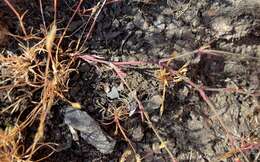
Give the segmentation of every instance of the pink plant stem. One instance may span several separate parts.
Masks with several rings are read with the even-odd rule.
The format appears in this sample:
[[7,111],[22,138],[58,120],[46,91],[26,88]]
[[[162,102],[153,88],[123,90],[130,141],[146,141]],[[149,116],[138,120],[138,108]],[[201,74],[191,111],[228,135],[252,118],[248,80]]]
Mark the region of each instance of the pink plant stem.
[[148,64],[146,62],[140,61],[128,61],[124,62],[111,62],[115,65],[120,65],[118,66],[125,65],[137,65]]
[[252,150],[259,149],[260,147],[260,142],[258,142],[251,144],[251,143],[241,147],[241,150],[244,151]]
[[[218,120],[223,128],[226,134],[228,139],[229,139],[230,144],[234,146],[235,147],[236,147],[234,142],[234,138],[233,140],[232,136],[228,130],[225,126],[225,124],[219,116],[217,111],[216,110],[215,106],[210,100],[203,89],[201,88],[204,86],[200,86],[191,81],[189,78],[182,76],[181,77],[184,81],[190,85],[196,90],[197,90],[202,98],[207,104],[211,110],[216,116]],[[178,74],[178,72],[172,69],[168,69],[171,74],[174,75]]]
[[247,95],[257,97],[255,96],[260,96],[260,91],[258,90],[252,90],[252,93],[250,90],[249,92],[242,89],[234,88],[216,88],[204,87],[200,87],[206,91],[218,91],[216,92],[222,91],[228,93],[236,93],[245,94]]
[[[73,56],[75,56],[80,58],[88,62],[93,62],[105,64],[112,68],[116,73],[117,75],[123,82],[131,93],[132,91],[132,90],[124,79],[126,75],[118,66],[129,65],[137,65],[144,64],[144,62],[135,61],[123,62],[111,62],[100,59],[94,56],[88,55],[81,55],[77,54]],[[141,102],[137,97],[138,96],[134,95],[134,99],[137,101],[138,105],[141,115],[142,121],[144,118],[143,116],[144,108]]]

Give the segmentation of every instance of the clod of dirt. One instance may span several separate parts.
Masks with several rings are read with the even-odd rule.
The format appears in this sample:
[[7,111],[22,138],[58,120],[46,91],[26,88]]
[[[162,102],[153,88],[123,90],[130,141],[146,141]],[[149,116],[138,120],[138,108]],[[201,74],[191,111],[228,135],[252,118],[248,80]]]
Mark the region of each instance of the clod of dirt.
[[90,144],[92,145],[98,150],[102,153],[107,154],[108,154],[112,153],[116,143],[117,142],[110,137],[104,134],[100,127],[94,119],[85,112],[83,111],[74,109],[70,107],[67,107],[66,110],[64,118],[64,122],[69,126],[80,132],[80,136]]
[[0,46],[2,46],[6,44],[7,43],[7,39],[8,35],[7,36],[8,30],[7,24],[6,26],[4,23],[5,22],[0,21]]

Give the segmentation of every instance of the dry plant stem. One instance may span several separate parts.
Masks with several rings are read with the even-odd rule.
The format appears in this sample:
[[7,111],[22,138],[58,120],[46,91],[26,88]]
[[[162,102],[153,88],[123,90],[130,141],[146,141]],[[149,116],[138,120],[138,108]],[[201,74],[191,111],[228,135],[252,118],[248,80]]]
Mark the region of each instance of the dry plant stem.
[[164,148],[170,156],[170,157],[172,161],[173,162],[177,162],[176,158],[174,157],[167,145],[167,144],[162,138],[159,134],[155,127],[153,125],[147,112],[144,112],[144,115],[146,120],[148,124],[151,128],[155,134],[156,136],[159,140],[161,144],[162,148]]
[[[231,157],[235,154],[240,152],[244,153],[244,152],[252,150],[256,150],[260,148],[260,141],[256,142],[258,141],[252,143],[245,145],[247,146],[242,146],[238,148],[234,148],[230,150],[226,153],[220,157],[219,158],[220,160],[224,160]],[[245,160],[249,161],[248,159]]]
[[[52,45],[56,36],[56,32],[57,28],[56,28],[55,24],[54,24],[49,34],[46,39],[46,48],[48,52],[46,67],[45,72],[44,88],[43,89],[42,99],[40,105],[42,105],[41,111],[40,120],[39,126],[32,145],[32,150],[30,156],[30,160],[35,150],[36,146],[39,141],[43,136],[44,132],[45,121],[47,117],[47,115],[50,110],[52,105],[53,105],[55,93],[54,95],[54,88],[56,83],[55,76],[57,74],[57,70],[55,66],[55,63],[52,57]],[[51,81],[49,78],[50,66],[51,65],[54,77]]]
[[27,34],[23,23],[23,19],[26,13],[25,11],[21,16],[17,11],[9,1],[10,0],[4,0],[5,2],[8,6],[14,13],[17,17],[19,21],[20,25],[24,35],[27,36]]
[[[241,147],[237,147],[233,140],[232,136],[228,130],[225,126],[224,122],[222,120],[219,116],[216,110],[214,105],[209,99],[205,93],[206,90],[211,91],[227,91],[233,93],[235,92],[240,93],[247,94],[247,96],[255,96],[258,94],[254,94],[249,92],[245,92],[241,90],[237,89],[225,88],[218,89],[214,88],[209,88],[197,85],[188,78],[182,75],[177,71],[168,68],[168,67],[167,63],[165,66],[164,64],[172,60],[172,58],[168,58],[159,61],[159,66],[165,68],[169,69],[169,71],[170,71],[173,76],[178,76],[182,80],[189,84],[198,91],[200,95],[206,103],[207,103],[211,110],[216,116],[221,125],[224,130],[227,137],[232,146],[237,150],[242,153],[243,156],[246,161],[249,161],[245,155],[240,148]],[[178,56],[181,57],[188,55],[192,55],[196,53],[201,54],[208,54],[220,56],[225,54],[234,56],[234,54],[232,53],[214,50],[207,50],[208,46],[204,47],[202,47],[199,49],[189,53]],[[257,58],[251,57],[246,57],[249,59],[255,59]]]
[[[80,28],[84,27],[82,32],[80,36],[77,41],[77,44],[75,50],[78,51],[80,43],[83,37],[88,26],[90,22],[90,19],[91,21],[95,13],[93,9],[93,13],[92,11],[91,14],[86,23],[77,30],[75,32],[79,32],[77,31],[81,29]],[[70,35],[76,34],[74,32]]]
[[257,162],[259,160],[260,156],[260,150],[259,150],[253,162]]
[[[169,71],[173,76],[177,76],[193,87],[196,91],[198,91],[200,95],[210,108],[213,113],[217,115],[216,116],[221,125],[224,130],[227,137],[231,143],[232,146],[241,152],[246,160],[248,161],[248,160],[243,153],[243,151],[238,147],[235,144],[231,134],[225,126],[224,122],[222,120],[218,115],[218,114],[214,105],[209,99],[207,95],[205,94],[205,90],[220,91],[222,90],[232,92],[234,91],[231,89],[225,88],[219,89],[209,88],[197,85],[188,78],[180,75],[178,72],[163,66],[164,63],[169,61],[173,59],[171,58],[167,59],[160,60],[158,64],[156,63],[150,63],[164,68],[169,69]],[[119,62],[111,62],[100,59],[94,56],[87,55],[81,56],[78,54],[74,55],[88,62],[94,62],[108,65],[110,67],[117,73],[118,77],[122,80],[124,84],[130,92],[133,92],[125,80],[124,77],[123,73],[118,66],[119,65],[131,65],[131,63],[127,62],[123,63]],[[152,129],[155,134],[161,143],[161,144],[170,156],[173,162],[177,162],[175,158],[161,137],[158,132],[155,128],[150,120],[149,116],[147,112],[146,113],[142,104],[136,95],[135,94],[134,98],[138,104],[140,110],[142,115],[141,115],[143,120],[144,117],[145,119],[148,123],[148,124]],[[181,57],[183,57],[187,55],[192,55],[197,53],[201,54],[203,53],[212,54],[212,52],[215,52],[219,56],[218,54],[224,54],[222,53],[218,53],[215,51],[204,50],[207,48],[203,47],[199,49],[194,51],[180,56]],[[243,91],[235,89],[235,92],[245,93]],[[144,62],[140,63],[138,64],[144,64]],[[227,54],[231,54],[229,53],[224,53]]]
[[[220,56],[227,55],[236,57],[240,57],[234,53],[224,51],[209,49],[202,48],[204,49],[199,49],[199,51],[197,51],[205,54],[208,54]],[[244,58],[256,60],[260,60],[259,58],[250,56],[243,56],[239,59]]]
[[[25,36],[23,37],[12,35],[16,38],[26,41],[33,39],[40,40],[37,44],[32,47],[28,47],[30,42],[29,41],[27,46],[21,46],[23,50],[23,54],[18,56],[14,55],[6,56],[1,57],[1,61],[5,64],[10,73],[6,76],[0,76],[4,79],[12,81],[12,85],[1,86],[0,89],[7,89],[9,94],[14,88],[18,88],[23,91],[23,87],[28,87],[32,88],[30,96],[37,90],[41,89],[41,94],[40,101],[34,102],[35,101],[30,101],[32,105],[35,105],[25,120],[16,127],[8,136],[0,138],[0,150],[6,147],[8,152],[10,145],[7,143],[2,144],[1,140],[9,138],[10,143],[14,143],[14,138],[18,138],[18,134],[26,127],[30,126],[40,114],[39,124],[38,129],[34,137],[34,140],[31,145],[22,156],[26,160],[15,160],[18,161],[31,161],[33,154],[40,149],[40,147],[46,146],[49,144],[43,144],[39,143],[44,134],[44,129],[47,116],[52,106],[55,102],[57,97],[63,98],[62,92],[66,89],[66,79],[71,69],[68,68],[71,66],[72,61],[65,62],[59,60],[58,56],[59,52],[59,48],[57,48],[56,55],[52,50],[56,36],[56,17],[48,35],[47,33],[45,21],[43,16],[42,1],[40,0],[40,7],[45,30],[47,36],[44,38],[34,37],[33,33],[28,36],[22,22],[24,14],[21,17],[8,0],[5,0],[6,4],[11,8],[18,18]],[[11,112],[16,110],[16,108],[24,100],[20,98],[16,98],[16,101],[4,110],[5,111],[12,109]],[[38,61],[35,58],[38,51],[43,51],[47,53],[45,61]],[[63,33],[62,38],[59,39],[60,43],[65,35],[69,25],[75,15],[75,12]],[[19,146],[13,145],[11,151],[16,150],[21,147],[23,147],[19,142],[14,144],[19,144]],[[54,0],[54,9],[56,14],[57,1]],[[22,120],[19,119],[23,113],[23,110],[18,117],[17,122]],[[35,65],[30,64],[35,61]],[[29,74],[34,76],[29,78]],[[18,155],[15,159],[19,159]],[[6,84],[4,82],[0,84]],[[49,157],[49,155],[43,158]]]
[[54,9],[54,23],[58,22],[56,21],[57,19],[57,0],[55,0],[53,1],[54,5],[53,3]]
[[93,30],[96,23],[96,21],[98,17],[106,3],[107,0],[103,0],[103,2],[100,8],[97,12],[95,16],[92,24],[87,34],[85,39],[82,44],[81,49],[80,47],[79,51],[82,51],[84,47],[86,42],[89,38]]
[[[13,161],[25,162],[29,162],[30,161],[27,157],[27,152],[31,149],[25,150],[24,146],[19,144],[19,135],[21,131],[21,130],[20,126],[15,126],[15,127],[10,129],[6,129],[4,132],[0,130],[0,160],[3,160],[8,162]],[[48,145],[47,143],[46,145]]]
[[[224,55],[232,56],[237,58],[239,56],[235,53],[227,52],[218,50],[208,49],[211,47],[208,45],[204,46],[203,46],[196,50],[189,52],[187,52],[178,56],[175,56],[174,59],[182,58],[188,56],[197,54],[202,55],[206,54],[210,55],[219,56],[226,56]],[[166,62],[170,61],[171,59],[172,61],[172,57],[168,57],[170,58],[164,58],[159,60],[158,63],[158,64],[159,66]],[[242,57],[246,59],[259,60],[259,58],[250,56],[244,56]],[[157,63],[153,63],[156,64],[157,64]]]
[[[132,62],[111,62],[99,59],[93,56],[89,55],[84,55],[82,56],[77,54],[73,56],[75,56],[80,58],[88,62],[92,62],[101,63],[109,66],[110,67],[116,72],[118,76],[130,92],[132,94],[134,94],[133,90],[130,87],[124,78],[124,74],[117,65],[134,65],[147,64],[144,62],[140,62],[136,61]],[[151,121],[147,112],[145,111],[141,101],[140,101],[136,95],[131,96],[133,97],[138,104],[138,108],[139,108],[142,120],[142,121],[146,120],[160,142],[163,147],[170,156],[170,157],[172,160],[172,162],[177,162],[176,158],[173,155],[168,147],[166,143],[161,137],[156,129],[153,125]]]
[[[63,38],[64,38],[69,27],[69,26],[77,13],[83,1],[84,0],[80,0],[78,5],[76,9],[70,19],[63,32],[61,38],[60,38],[58,43],[57,46],[56,55],[55,53],[56,56],[56,60],[59,52],[59,48],[62,42]],[[55,21],[54,24],[56,23]]]
[[[193,82],[188,78],[183,76],[180,76],[182,79],[183,80],[190,85],[197,91],[198,91],[200,95],[207,104],[211,110],[215,115],[217,119],[220,123],[225,132],[226,135],[231,145],[235,148],[239,150],[240,150],[240,151],[243,155],[246,160],[248,161],[247,157],[244,155],[242,151],[235,143],[234,139],[233,139],[231,134],[226,127],[225,124],[221,118],[216,110],[215,106],[214,105],[209,99],[207,95],[206,95],[204,90],[199,86]],[[171,69],[168,70],[174,75],[178,75],[177,72]]]
[[[123,63],[115,62],[111,62],[100,59],[97,58],[97,57],[89,55],[84,55],[82,56],[77,54],[73,56],[75,56],[80,58],[88,62],[94,62],[104,64],[110,67],[115,71],[117,75],[122,81],[127,88],[130,92],[132,95],[133,93],[133,92],[127,83],[124,78],[126,74],[120,70],[122,69],[118,68],[123,65],[137,65],[144,64],[144,62],[137,62],[139,61],[133,62],[121,62]],[[136,96],[135,94],[133,97],[137,102],[139,106],[139,108],[141,115],[143,121],[143,115],[144,109],[141,103]],[[118,66],[119,65],[121,66]]]
[[247,91],[242,89],[234,88],[214,88],[202,86],[201,89],[205,90],[206,91],[221,92],[231,93],[235,93],[244,94],[249,96],[254,97],[260,96],[260,90],[255,90],[249,91],[251,90]]
[[[39,0],[40,8],[42,20],[44,26],[44,30],[47,32],[47,29],[45,20],[43,12],[42,0]],[[56,20],[56,17],[53,18]],[[54,11],[56,11],[55,9]],[[55,20],[55,22],[56,22],[56,21]],[[46,34],[47,34],[48,33],[46,33]]]
[[117,127],[118,127],[124,138],[130,146],[135,155],[137,155],[137,153],[133,145],[132,144],[132,143],[125,133],[122,127],[118,118],[115,118],[114,121],[115,122]]
[[[90,13],[93,13],[93,10],[95,10],[95,7],[93,7],[91,8],[86,9],[84,8],[81,10],[79,10],[79,14],[82,16],[84,16]],[[122,2],[122,0],[107,0],[106,5],[115,3],[120,2]],[[76,5],[72,6],[72,8],[75,7],[75,6]],[[72,10],[74,9],[70,9]]]
[[167,81],[164,81],[163,86],[163,90],[162,101],[160,109],[160,117],[162,117],[164,111],[165,103],[166,92],[166,88],[168,84]]
[[[173,155],[168,147],[166,143],[161,137],[156,129],[153,125],[151,121],[147,112],[145,111],[143,106],[141,102],[135,94],[134,96],[133,96],[136,101],[138,104],[141,115],[142,121],[145,119],[148,123],[148,124],[152,129],[156,136],[159,140],[162,146],[162,148],[164,148],[168,154],[169,154],[172,161],[173,162],[177,162],[176,158]],[[124,78],[120,78],[131,93],[133,93],[132,89],[130,87],[127,83]]]

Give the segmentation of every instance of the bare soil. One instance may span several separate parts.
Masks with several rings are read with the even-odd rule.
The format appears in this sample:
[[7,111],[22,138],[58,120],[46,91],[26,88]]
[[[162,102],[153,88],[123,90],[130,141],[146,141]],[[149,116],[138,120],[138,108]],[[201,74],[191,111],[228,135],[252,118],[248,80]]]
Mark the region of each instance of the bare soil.
[[[166,88],[165,107],[162,117],[160,111],[162,91],[162,85],[154,73],[158,68],[157,64],[149,64],[121,69],[128,75],[124,78],[131,89],[135,91],[144,108],[161,137],[167,142],[167,146],[178,161],[234,161],[239,159],[243,161],[259,161],[260,137],[260,108],[259,104],[260,74],[260,2],[253,0],[242,1],[237,0],[127,0],[125,1],[117,1],[106,4],[98,16],[90,38],[83,47],[87,49],[84,54],[99,56],[105,60],[118,62],[139,61],[157,63],[162,59],[171,57],[174,51],[176,59],[170,66],[175,69],[181,68],[185,63],[190,62],[186,76],[196,84],[219,89],[206,91],[207,95],[215,106],[217,114],[212,111],[198,92],[190,85],[182,81],[169,84]],[[102,64],[86,62],[78,59],[76,67],[77,71],[70,74],[69,91],[66,97],[71,101],[78,101],[81,105],[81,111],[87,112],[100,126],[103,132],[117,141],[112,153],[108,154],[101,153],[80,136],[81,131],[77,131],[79,138],[78,142],[74,139],[68,126],[64,122],[65,109],[68,105],[61,100],[54,105],[48,115],[45,128],[44,142],[52,142],[57,144],[56,151],[48,158],[42,161],[55,162],[59,161],[76,162],[103,161],[101,162],[119,161],[123,153],[130,147],[121,133],[115,134],[115,124],[107,125],[100,104],[104,106],[115,105],[126,99],[132,107],[134,113],[121,122],[122,126],[137,152],[145,162],[166,162],[171,161],[169,154],[160,146],[160,142],[147,122],[142,121],[137,105],[128,96],[129,92],[115,73]],[[0,41],[2,50],[19,53],[18,42],[10,36],[5,36],[1,32],[7,29],[10,33],[20,35],[19,20],[2,0],[0,3],[1,21],[9,27],[0,26]],[[27,31],[39,31],[43,25],[38,1],[24,0],[25,1],[12,0],[13,5],[22,12],[27,11],[24,20]],[[92,13],[87,11],[83,13],[77,13],[68,29],[70,35],[64,44],[65,46],[78,39],[82,31],[81,27],[89,18]],[[58,28],[64,28],[78,3],[76,0],[61,1],[58,4],[57,16]],[[182,54],[188,53],[208,45],[211,49],[233,53],[222,55],[202,55],[198,53],[179,58]],[[50,25],[53,21],[53,6],[52,1],[43,1],[43,11],[46,23]],[[0,128],[5,129],[7,124],[12,124],[17,120],[19,113],[11,115],[5,114],[0,114]],[[33,140],[31,136],[37,129],[37,124],[34,124],[22,132],[25,141]],[[80,7],[81,11],[95,7],[99,1],[95,0],[84,1]],[[220,88],[232,88],[241,89],[249,94],[222,90]],[[47,148],[36,153],[34,158],[43,157],[41,153],[51,151]],[[3,99],[0,103],[1,107],[8,105]],[[226,133],[232,134],[233,141],[229,140]],[[217,118],[222,118],[226,131]],[[0,99],[4,97],[5,92],[0,92]],[[233,149],[233,144],[242,150]],[[126,161],[136,161],[129,157]],[[115,93],[109,94],[114,87]],[[3,40],[8,39],[8,44]]]

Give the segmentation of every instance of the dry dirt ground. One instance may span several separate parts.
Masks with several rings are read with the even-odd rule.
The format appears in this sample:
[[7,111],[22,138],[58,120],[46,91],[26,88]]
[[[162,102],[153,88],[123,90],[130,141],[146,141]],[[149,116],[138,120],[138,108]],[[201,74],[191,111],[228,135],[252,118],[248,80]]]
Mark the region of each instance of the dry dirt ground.
[[[29,0],[1,0],[0,5],[0,42],[2,55],[22,55],[21,44],[29,48],[37,44],[36,40],[26,40],[17,16],[6,2],[10,3],[20,15],[26,11],[22,21],[27,32],[39,37],[44,37],[43,31],[51,31],[51,26],[55,20],[57,25],[56,38],[61,37],[64,30],[68,24],[64,40],[60,46],[67,53],[90,57],[79,57],[72,66],[75,70],[70,73],[67,82],[68,91],[54,102],[47,114],[44,126],[44,134],[39,143],[53,143],[51,148],[42,146],[31,158],[24,156],[20,159],[34,161],[43,157],[54,151],[51,155],[42,161],[54,162],[63,161],[69,162],[114,161],[127,162],[140,160],[145,162],[192,161],[244,161],[257,162],[260,158],[260,108],[259,104],[260,84],[260,1],[256,0],[85,0],[60,0],[57,4],[56,21],[54,15],[53,1],[43,1]],[[0,96],[0,130],[4,131],[20,122],[25,120],[44,89],[33,91],[31,87],[26,87],[22,90],[16,87],[9,92],[4,88],[15,83],[10,81],[6,82],[3,77],[6,72],[5,61],[1,61]],[[23,145],[25,149],[29,148],[35,138],[41,116],[35,116],[35,121],[21,130],[19,137],[19,144]],[[25,91],[32,92],[32,97],[20,103],[15,111],[2,111],[13,103]],[[80,103],[81,109],[71,108],[69,101]],[[86,42],[80,44],[82,48],[76,48],[76,41],[82,38]],[[44,61],[44,52],[39,51],[36,56]],[[5,152],[3,148],[3,140],[0,144],[0,154]],[[115,119],[115,113],[120,117],[118,123]],[[160,116],[162,103],[165,108]],[[62,59],[68,60],[72,58],[66,56]],[[140,101],[145,110],[140,109]],[[166,91],[164,99],[164,87]],[[18,149],[18,155],[22,151]]]

